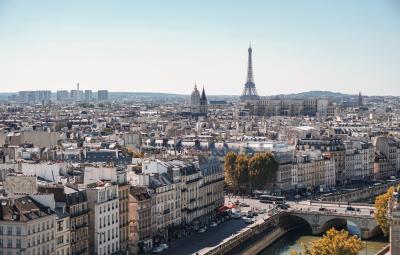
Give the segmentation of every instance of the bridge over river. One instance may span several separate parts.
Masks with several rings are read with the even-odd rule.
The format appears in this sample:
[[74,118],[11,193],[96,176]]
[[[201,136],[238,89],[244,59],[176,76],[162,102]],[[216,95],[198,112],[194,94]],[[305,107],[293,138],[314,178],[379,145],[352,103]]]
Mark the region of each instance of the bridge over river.
[[380,233],[380,228],[374,218],[374,212],[375,208],[367,204],[353,204],[350,206],[346,204],[332,203],[317,203],[308,201],[307,203],[291,204],[291,208],[280,213],[279,221],[279,225],[286,228],[291,228],[297,224],[307,224],[311,227],[313,235],[319,235],[323,233],[331,227],[345,227],[349,221],[359,228],[362,239],[369,239]]

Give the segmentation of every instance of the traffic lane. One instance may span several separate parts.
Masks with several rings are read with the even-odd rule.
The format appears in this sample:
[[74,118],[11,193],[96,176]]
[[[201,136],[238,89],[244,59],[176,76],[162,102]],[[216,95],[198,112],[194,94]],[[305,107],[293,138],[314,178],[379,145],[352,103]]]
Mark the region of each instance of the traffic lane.
[[216,227],[207,227],[206,232],[202,233],[194,233],[189,236],[184,237],[171,243],[169,248],[160,254],[171,255],[185,255],[194,254],[204,248],[209,247],[213,247],[217,245],[227,238],[241,230],[247,226],[245,222],[241,219],[231,219],[231,220],[224,222],[220,224]]
[[323,207],[316,205],[309,206],[299,205],[291,205],[291,209],[298,210],[315,212],[319,211],[319,212],[326,212],[324,211],[320,211],[321,209],[321,208],[325,208],[328,213],[330,211],[338,214],[355,215],[360,215],[365,216],[374,215],[372,214],[370,209],[360,209],[360,211],[355,211],[347,210],[347,208],[345,207],[335,207],[321,206]]

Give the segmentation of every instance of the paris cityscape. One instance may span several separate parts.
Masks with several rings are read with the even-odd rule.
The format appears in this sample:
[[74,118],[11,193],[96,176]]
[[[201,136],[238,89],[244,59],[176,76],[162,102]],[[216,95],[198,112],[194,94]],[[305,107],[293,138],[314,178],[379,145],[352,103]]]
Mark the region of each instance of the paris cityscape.
[[252,4],[221,2],[184,3],[179,1],[146,3],[123,1],[52,2],[39,0],[30,2],[0,1],[0,28],[5,36],[0,45],[0,112],[0,255],[172,254],[177,255],[400,255],[400,77],[397,69],[400,64],[400,6],[394,1],[338,1],[329,3],[320,1],[248,1]]

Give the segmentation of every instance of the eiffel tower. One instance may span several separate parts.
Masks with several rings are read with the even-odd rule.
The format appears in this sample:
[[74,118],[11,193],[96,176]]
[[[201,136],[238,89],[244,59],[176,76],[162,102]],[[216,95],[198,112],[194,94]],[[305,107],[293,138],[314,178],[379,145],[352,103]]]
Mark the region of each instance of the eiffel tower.
[[240,97],[240,101],[259,100],[260,97],[258,96],[254,81],[253,73],[252,56],[252,50],[251,45],[248,49],[248,61],[247,76],[247,80],[244,87],[242,94]]

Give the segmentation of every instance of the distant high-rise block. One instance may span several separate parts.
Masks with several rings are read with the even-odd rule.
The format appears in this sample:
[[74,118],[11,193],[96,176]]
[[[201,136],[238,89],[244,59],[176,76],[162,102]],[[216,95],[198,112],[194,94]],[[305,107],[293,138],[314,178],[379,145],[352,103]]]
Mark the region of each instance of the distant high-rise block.
[[27,103],[47,102],[50,101],[51,97],[51,91],[47,90],[38,90],[36,91],[19,91],[18,96],[19,94],[19,101]]
[[108,90],[99,90],[98,93],[98,101],[107,101],[108,99]]
[[69,92],[66,90],[58,90],[57,93],[57,101],[65,101],[69,99]]
[[85,101],[91,101],[93,99],[92,94],[92,90],[85,90],[84,94],[85,98]]

